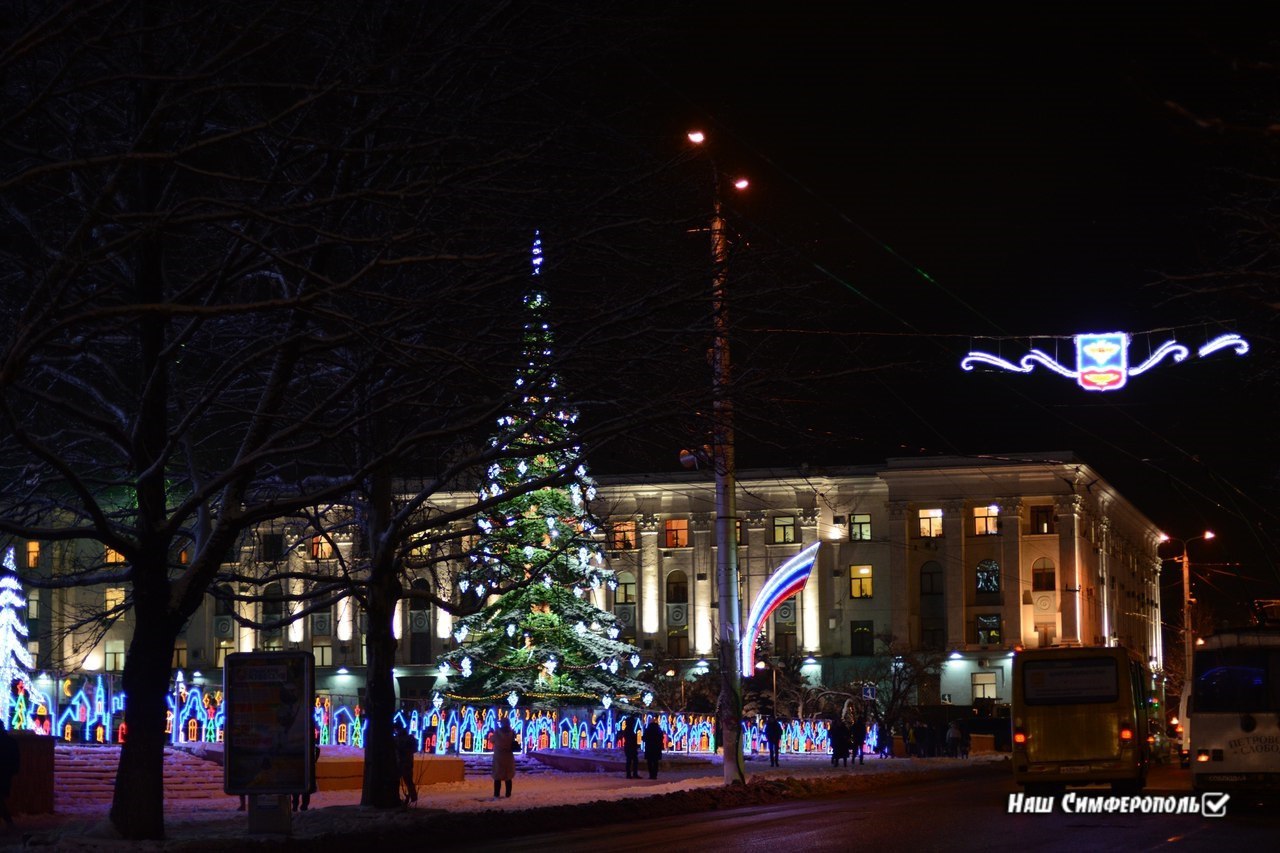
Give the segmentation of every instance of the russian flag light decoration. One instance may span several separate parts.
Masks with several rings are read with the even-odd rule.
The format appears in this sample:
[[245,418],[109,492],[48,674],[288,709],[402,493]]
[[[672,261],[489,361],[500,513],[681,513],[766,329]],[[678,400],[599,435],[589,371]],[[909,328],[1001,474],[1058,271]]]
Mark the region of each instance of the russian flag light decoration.
[[742,639],[741,652],[742,676],[747,677],[754,675],[755,659],[755,641],[766,619],[786,600],[803,589],[811,573],[820,543],[815,542],[791,558],[766,581],[751,608]]

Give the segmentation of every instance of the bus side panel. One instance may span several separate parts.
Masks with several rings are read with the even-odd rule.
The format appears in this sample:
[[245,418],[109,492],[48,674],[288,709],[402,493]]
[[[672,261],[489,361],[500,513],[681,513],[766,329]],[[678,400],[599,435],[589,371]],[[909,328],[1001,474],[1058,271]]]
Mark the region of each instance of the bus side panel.
[[1191,737],[1191,765],[1193,789],[1199,791],[1229,791],[1254,790],[1280,794],[1280,724],[1275,713],[1195,713],[1194,721]]

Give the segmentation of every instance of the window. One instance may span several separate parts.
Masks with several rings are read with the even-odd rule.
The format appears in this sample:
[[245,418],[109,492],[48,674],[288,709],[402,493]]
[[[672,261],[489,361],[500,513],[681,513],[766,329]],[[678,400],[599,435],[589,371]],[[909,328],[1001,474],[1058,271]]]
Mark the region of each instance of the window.
[[190,551],[186,548],[179,549],[178,559],[179,565],[188,565],[190,558]]
[[941,565],[934,561],[930,561],[922,566],[920,575],[921,583],[920,593],[922,596],[943,595],[943,571]]
[[333,666],[333,652],[331,643],[312,643],[312,651],[314,658],[314,662],[316,666]]
[[104,602],[104,608],[107,613],[111,613],[122,607],[125,601],[125,588],[109,588],[105,591]]
[[259,558],[264,561],[277,561],[284,558],[284,535],[280,533],[265,533],[261,535]]
[[108,564],[120,564],[126,562],[123,554],[106,545],[104,553],[104,561]]
[[1031,534],[1051,534],[1056,532],[1056,518],[1053,506],[1042,505],[1030,507],[1031,523]]
[[871,518],[870,514],[852,514],[850,518],[849,528],[851,541],[870,541],[872,537],[871,532]]
[[934,538],[943,536],[942,525],[942,511],[939,507],[934,509],[922,509],[918,511],[920,538]]
[[972,698],[976,700],[981,699],[997,699],[997,672],[975,672],[971,674]]
[[176,669],[186,669],[188,660],[188,650],[185,644],[179,644],[174,647],[171,668]]
[[775,656],[792,656],[797,654],[798,650],[798,641],[797,634],[793,631],[776,631],[774,638],[773,647]]
[[105,661],[104,666],[107,671],[119,671],[123,670],[125,661],[125,640],[107,640],[105,648]]
[[1033,591],[1056,591],[1056,571],[1053,561],[1047,558],[1040,558],[1034,562],[1032,570],[1032,585]]
[[40,542],[30,541],[26,543],[26,567],[33,569],[38,567],[41,549]]
[[216,652],[216,664],[218,668],[225,668],[226,656],[234,651],[231,641],[224,640],[219,642]]
[[689,638],[686,631],[682,632],[672,631],[668,633],[667,652],[670,657],[682,658],[689,657]]
[[332,559],[334,554],[333,541],[327,537],[319,534],[311,539],[310,550],[311,557],[318,560],[327,559]]
[[687,519],[667,519],[665,523],[665,548],[683,548],[689,546],[689,523]]
[[35,590],[28,594],[27,603],[27,618],[29,623],[34,620],[38,620],[40,615],[40,602],[39,591]]
[[775,544],[785,544],[797,542],[796,533],[796,522],[794,516],[776,516],[773,521],[773,527],[774,535],[773,540]]
[[873,571],[871,565],[852,565],[850,569],[850,599],[871,598],[873,593]]
[[851,655],[858,656],[874,656],[874,623],[870,621],[851,621]]
[[945,639],[945,620],[939,617],[921,618],[921,648],[925,650],[939,651],[944,649]]
[[234,615],[234,603],[231,597],[234,593],[229,585],[223,584],[216,587],[216,594],[214,608],[215,615],[220,616],[227,616]]
[[617,586],[614,592],[614,604],[634,604],[636,601],[636,582],[635,575],[630,572],[621,572],[616,576]]
[[1000,593],[1000,566],[995,560],[983,559],[976,566],[976,593]]
[[670,604],[682,604],[688,602],[688,580],[685,572],[677,570],[670,573],[666,580],[666,602]]
[[632,521],[616,522],[610,529],[608,549],[613,550],[633,550],[636,546],[636,523]]
[[999,507],[995,505],[973,508],[974,520],[974,534],[978,536],[995,535],[999,532]]
[[1056,622],[1036,622],[1034,626],[1037,636],[1038,647],[1047,647],[1055,644],[1056,638]]
[[268,623],[264,633],[267,640],[266,647],[270,649],[281,649],[281,623],[285,610],[283,594],[281,584],[276,581],[267,585],[263,593],[264,599],[262,605],[263,622]]
[[1001,616],[997,614],[978,614],[976,620],[977,642],[981,645],[1000,645],[1002,636],[1001,627]]

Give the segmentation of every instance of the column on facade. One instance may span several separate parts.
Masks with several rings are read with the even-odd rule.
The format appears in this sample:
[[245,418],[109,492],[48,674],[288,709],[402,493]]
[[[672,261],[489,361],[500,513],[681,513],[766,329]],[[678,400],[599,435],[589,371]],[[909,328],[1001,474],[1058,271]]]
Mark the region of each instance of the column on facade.
[[1081,644],[1081,615],[1082,573],[1080,563],[1080,515],[1083,503],[1080,497],[1073,495],[1055,499],[1060,572],[1063,585],[1060,598],[1061,628],[1060,643],[1065,644]]
[[714,512],[692,513],[690,521],[693,577],[690,585],[691,653],[703,658],[712,652],[714,636],[718,618],[717,612],[709,606],[716,593],[715,581]]
[[[739,515],[743,519],[744,541],[747,550],[744,555],[740,549],[739,560],[740,588],[739,604],[740,608],[739,625],[745,625],[746,617],[755,598],[768,576],[770,569],[767,560],[766,539],[768,515],[764,509],[752,509],[744,512],[739,506]],[[763,630],[771,644],[775,640],[772,628],[772,620],[767,620]]]
[[904,501],[890,501],[887,505],[888,515],[890,614],[890,630],[895,642],[914,645],[918,642],[919,596],[918,562],[912,559],[908,546],[910,539],[908,506]]
[[[820,653],[822,648],[821,603],[821,584],[811,577],[798,597],[801,605],[797,615],[798,647],[808,654]],[[814,508],[805,508],[799,512],[800,536],[800,547],[802,551],[818,539],[818,510]],[[818,571],[818,563],[815,559],[814,571]]]
[[942,507],[943,511],[942,526],[943,532],[939,557],[943,562],[947,642],[948,648],[962,648],[968,644],[966,601],[969,597],[970,585],[967,581],[966,527],[965,506],[964,501],[945,501]]
[[1006,644],[1028,643],[1028,630],[1034,637],[1034,611],[1030,592],[1032,588],[1032,569],[1030,565],[1025,565],[1022,552],[1022,526],[1021,517],[1023,506],[1021,499],[1016,497],[999,498],[999,527],[1001,542],[1002,597],[1002,638]]
[[642,634],[655,635],[660,631],[662,624],[660,609],[662,598],[660,573],[658,515],[650,513],[641,513],[638,523],[640,544],[638,574],[638,585],[640,609],[639,629]]

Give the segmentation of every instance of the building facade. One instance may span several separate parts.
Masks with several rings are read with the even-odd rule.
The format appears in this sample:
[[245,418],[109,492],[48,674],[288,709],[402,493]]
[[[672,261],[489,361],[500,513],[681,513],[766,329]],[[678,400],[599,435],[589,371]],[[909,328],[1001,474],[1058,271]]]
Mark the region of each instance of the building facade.
[[[737,472],[740,596],[743,617],[770,574],[807,545],[822,543],[805,589],[774,611],[763,629],[774,653],[812,657],[805,675],[831,685],[844,683],[868,657],[885,651],[884,639],[947,655],[936,698],[963,706],[980,699],[1008,702],[1012,649],[1056,644],[1125,645],[1162,667],[1159,529],[1086,463],[1065,452],[1009,456],[890,459],[877,466]],[[618,578],[617,588],[591,592],[619,617],[626,637],[646,655],[674,661],[687,671],[713,652],[718,622],[713,475],[702,470],[601,478],[590,508],[600,520],[605,559]],[[300,575],[320,576],[360,562],[354,542],[275,525],[258,529],[233,556],[243,574],[283,562],[295,579],[268,585],[257,603],[235,604],[208,598],[180,639],[174,667],[216,681],[226,653],[298,647],[316,654],[318,690],[339,697],[360,696],[365,620],[350,599],[305,614],[291,596],[300,590]],[[125,589],[32,592],[29,602],[32,650],[42,669],[121,670],[131,625],[127,615],[96,636],[58,621],[114,602]],[[454,643],[450,615],[430,607],[402,602],[394,626],[400,642],[396,672],[403,700],[426,700],[436,684],[436,659]],[[298,616],[275,632],[246,627],[236,616],[259,622]],[[56,571],[56,554],[41,555],[37,546],[31,570]],[[435,499],[447,511],[449,494]]]

